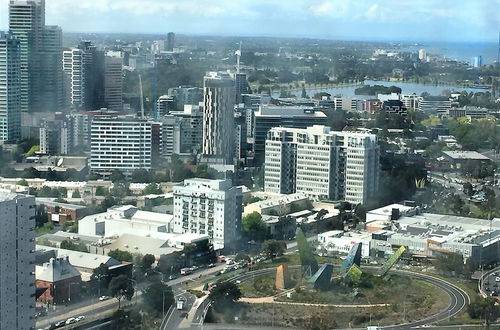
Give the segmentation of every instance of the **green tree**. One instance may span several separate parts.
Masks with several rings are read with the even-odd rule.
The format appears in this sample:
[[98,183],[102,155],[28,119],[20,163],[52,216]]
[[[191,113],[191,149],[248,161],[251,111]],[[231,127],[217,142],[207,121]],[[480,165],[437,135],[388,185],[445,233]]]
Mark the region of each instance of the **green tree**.
[[106,190],[101,186],[97,186],[95,191],[95,195],[98,196],[105,196],[106,194]]
[[163,311],[167,311],[174,302],[175,301],[173,292],[171,287],[160,282],[155,282],[150,285],[142,290],[142,295],[144,303],[149,309],[155,310],[159,312]]
[[111,318],[111,323],[112,321],[111,328],[113,330],[130,330],[141,329],[143,320],[142,319],[142,314],[138,310],[134,309],[130,310],[125,310],[119,309],[114,312]]
[[223,281],[218,283],[211,289],[209,294],[209,298],[213,303],[215,310],[222,311],[230,307],[237,301],[241,298],[242,294],[239,288],[235,283],[227,281]]
[[98,266],[98,267],[94,269],[91,275],[90,280],[92,287],[94,290],[94,294],[99,294],[97,293],[105,292],[105,288],[108,288],[109,283],[111,279],[109,268],[106,264],[102,263]]
[[81,195],[78,189],[76,190],[74,190],[72,194],[72,198],[81,198]]
[[20,179],[22,180],[17,181],[17,185],[25,186],[29,186],[28,182],[24,179]]
[[141,267],[146,270],[151,269],[152,264],[156,261],[155,256],[151,254],[147,254],[143,256],[141,262]]
[[262,245],[261,250],[265,255],[273,260],[275,257],[283,255],[286,249],[286,243],[283,241],[279,240],[275,240],[271,239],[273,240],[266,240]]
[[265,238],[267,230],[266,225],[262,219],[262,215],[257,212],[253,212],[246,215],[242,218],[242,224],[243,230],[247,235],[251,239],[259,241],[263,240]]
[[314,274],[318,269],[318,264],[316,260],[312,250],[305,236],[300,228],[296,231],[296,240],[302,267],[304,271],[310,268],[311,274]]
[[158,195],[163,194],[163,192],[157,183],[149,183],[143,191],[142,193],[145,195],[154,194],[154,195]]
[[474,190],[472,184],[469,182],[467,182],[463,184],[463,191],[466,195],[470,197],[474,194]]
[[118,301],[118,305],[119,303],[118,309],[122,308],[121,307],[121,300],[124,298],[130,301],[134,294],[134,287],[131,280],[125,275],[119,275],[119,276],[112,278],[109,284],[109,295],[115,297]]
[[132,262],[133,258],[133,256],[130,252],[117,249],[113,250],[111,250],[107,255],[121,262]]
[[494,321],[500,317],[500,306],[496,306],[496,299],[493,297],[488,297],[484,298],[480,297],[476,297],[469,305],[467,311],[470,317],[474,319],[478,319],[485,320],[487,325]]
[[139,169],[135,169],[132,173],[131,178],[131,182],[136,183],[151,183],[153,180],[153,176],[148,170],[141,168]]
[[71,250],[75,251],[88,252],[86,247],[84,245],[77,243],[75,243],[70,240],[63,240],[60,245],[60,248],[63,249]]
[[462,255],[458,253],[439,253],[433,263],[437,271],[445,275],[463,276],[467,277],[470,271],[468,266],[466,268]]
[[118,182],[114,182],[112,187],[110,191],[111,196],[118,199],[122,199],[122,198],[130,195],[129,183],[125,181],[120,181]]
[[114,169],[112,173],[111,173],[109,177],[110,181],[114,182],[123,181],[126,179],[125,175],[118,169]]
[[238,262],[242,261],[246,262],[249,262],[251,260],[249,256],[247,254],[241,253],[237,253],[235,257],[235,261]]

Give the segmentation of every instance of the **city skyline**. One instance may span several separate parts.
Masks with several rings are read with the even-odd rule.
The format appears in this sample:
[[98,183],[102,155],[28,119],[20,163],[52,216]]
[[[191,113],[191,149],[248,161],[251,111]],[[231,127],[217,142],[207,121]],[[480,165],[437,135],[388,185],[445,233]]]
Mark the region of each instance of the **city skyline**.
[[[134,0],[84,0],[76,2],[68,2],[60,0],[48,0],[46,3],[47,23],[60,25],[65,32],[142,33],[159,33],[163,31],[175,31],[186,34],[209,34],[255,36],[298,37],[310,37],[330,39],[372,40],[389,41],[401,40],[416,41],[497,41],[500,24],[500,16],[496,14],[500,5],[500,0],[485,0],[461,3],[459,8],[450,0],[436,2],[428,0],[392,2],[388,0],[366,1],[347,1],[331,0],[321,1],[298,0],[290,2],[270,1],[219,1],[217,5],[204,0],[194,2],[153,0],[142,1]],[[8,17],[8,1],[0,3],[0,17]],[[0,29],[7,30],[7,20],[1,20]],[[112,12],[115,19],[110,20],[108,15]]]

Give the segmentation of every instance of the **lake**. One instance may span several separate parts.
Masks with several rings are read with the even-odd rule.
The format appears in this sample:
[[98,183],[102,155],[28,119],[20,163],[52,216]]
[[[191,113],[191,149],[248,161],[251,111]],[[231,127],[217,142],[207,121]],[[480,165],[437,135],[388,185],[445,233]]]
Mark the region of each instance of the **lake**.
[[[397,86],[401,88],[403,94],[415,94],[419,95],[426,92],[432,95],[441,95],[443,91],[447,90],[454,91],[481,92],[489,91],[488,90],[477,88],[472,88],[458,87],[450,85],[440,85],[404,82],[383,81],[365,80],[363,84],[368,85]],[[321,92],[327,92],[333,96],[350,97],[356,97],[362,99],[368,99],[377,97],[372,95],[355,95],[355,89],[361,86],[359,85],[352,85],[350,86],[345,86],[330,88],[310,88],[306,89],[307,94],[311,97],[315,94]],[[301,90],[297,90],[294,94],[300,97]],[[277,98],[279,96],[279,92],[275,92],[272,96]]]

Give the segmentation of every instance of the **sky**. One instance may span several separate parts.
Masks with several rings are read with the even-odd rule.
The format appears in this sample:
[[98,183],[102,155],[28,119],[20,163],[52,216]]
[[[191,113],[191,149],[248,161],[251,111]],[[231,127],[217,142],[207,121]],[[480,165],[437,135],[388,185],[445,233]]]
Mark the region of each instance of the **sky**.
[[[332,39],[388,41],[497,41],[500,28],[500,0],[46,0],[46,24],[60,25],[66,32],[115,32],[164,34],[170,31],[182,34],[249,36],[304,37]],[[6,30],[8,25],[8,0],[0,0],[0,30]]]

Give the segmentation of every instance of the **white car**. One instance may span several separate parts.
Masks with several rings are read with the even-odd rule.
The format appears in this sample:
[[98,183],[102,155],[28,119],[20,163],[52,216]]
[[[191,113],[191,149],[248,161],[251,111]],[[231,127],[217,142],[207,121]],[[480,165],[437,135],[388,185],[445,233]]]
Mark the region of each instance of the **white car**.
[[76,321],[78,322],[84,320],[86,317],[83,315],[79,315],[81,316],[76,317]]
[[68,318],[65,323],[67,325],[72,324],[77,322],[77,319],[72,317],[70,318]]
[[108,296],[101,296],[100,298],[99,296],[99,301],[104,301],[110,299],[110,297]]

